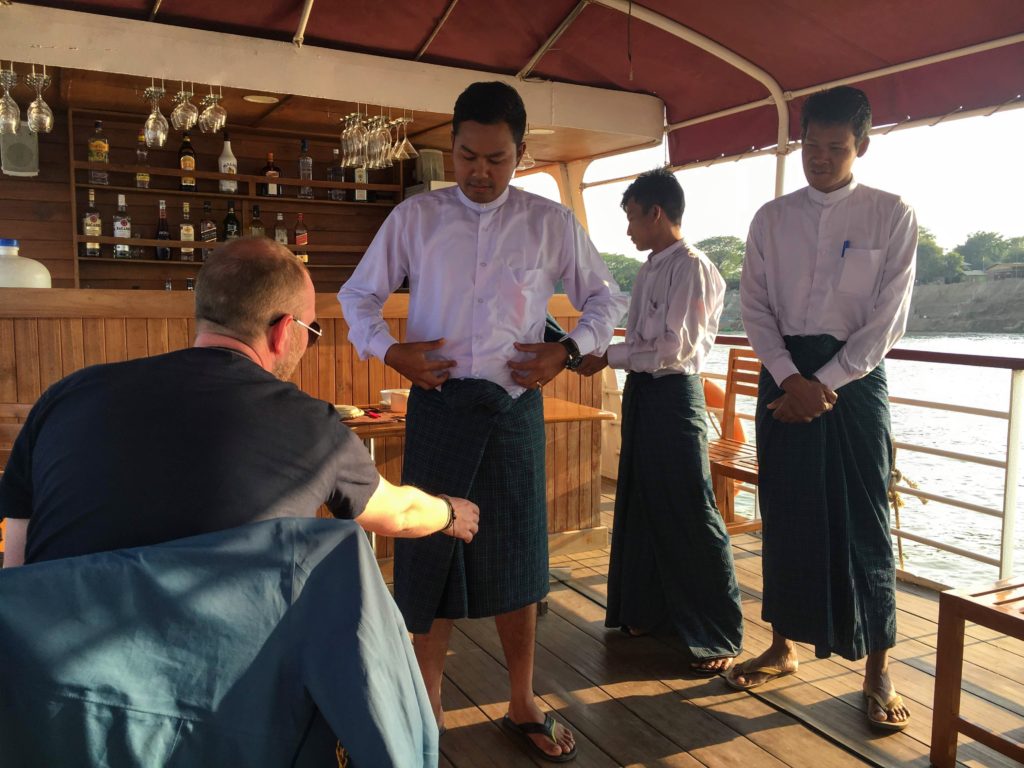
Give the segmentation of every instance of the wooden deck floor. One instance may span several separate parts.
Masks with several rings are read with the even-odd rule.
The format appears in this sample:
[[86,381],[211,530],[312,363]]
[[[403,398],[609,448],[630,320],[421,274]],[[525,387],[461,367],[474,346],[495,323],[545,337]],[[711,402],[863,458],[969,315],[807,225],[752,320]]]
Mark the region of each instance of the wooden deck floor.
[[[899,645],[893,651],[892,675],[912,710],[912,723],[903,733],[880,735],[866,726],[860,692],[862,665],[835,658],[817,661],[810,650],[802,647],[800,672],[751,692],[734,692],[720,678],[696,679],[686,676],[686,663],[670,638],[631,638],[603,627],[608,549],[552,559],[553,582],[546,615],[539,618],[535,686],[541,701],[574,729],[579,750],[576,766],[707,766],[836,768],[855,765],[928,766],[938,601],[936,593],[901,585],[898,596]],[[448,731],[441,740],[442,765],[463,768],[548,765],[529,756],[496,725],[507,710],[507,685],[503,656],[492,620],[459,621],[453,634],[444,695]],[[962,713],[1024,741],[1024,644],[978,627],[968,627]],[[745,534],[732,540],[746,619],[745,656],[759,653],[769,642],[770,631],[760,618],[761,574],[760,537]],[[979,744],[961,737],[959,760],[967,766],[1015,766],[1020,765]]]

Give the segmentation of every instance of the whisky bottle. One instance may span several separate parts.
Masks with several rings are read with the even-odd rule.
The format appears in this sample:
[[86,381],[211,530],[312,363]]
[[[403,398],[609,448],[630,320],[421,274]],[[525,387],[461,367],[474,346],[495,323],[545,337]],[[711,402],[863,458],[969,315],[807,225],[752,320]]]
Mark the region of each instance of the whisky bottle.
[[[195,240],[195,231],[194,226],[190,219],[190,202],[183,202],[182,207],[182,220],[179,226],[179,240],[182,241],[190,242]],[[195,261],[195,251],[193,247],[182,246],[180,254],[180,261]]]
[[[109,163],[109,140],[103,132],[101,119],[94,122],[94,132],[88,140],[88,153],[87,158],[90,163]],[[89,183],[97,185],[109,185],[109,178],[107,170],[89,170]]]
[[[96,209],[95,200],[95,191],[92,189],[88,189],[88,206],[83,215],[82,222],[82,234],[86,236],[98,237],[102,236],[102,223],[99,211]],[[99,257],[101,254],[99,242],[84,242],[83,255],[89,257]]]
[[216,222],[212,219],[212,206],[210,201],[204,201],[203,208],[203,217],[199,226],[200,240],[205,243],[210,243],[210,247],[203,247],[201,252],[202,260],[206,261],[214,249],[218,234]]
[[[127,241],[131,236],[131,219],[128,213],[126,205],[126,199],[124,194],[119,194],[117,212],[113,220],[113,236],[116,238],[122,238]],[[119,243],[114,245],[114,258],[131,259],[131,247],[126,241],[125,243]]]
[[[189,131],[185,131],[183,137],[182,143],[178,153],[180,169],[185,172],[195,171],[196,167],[196,154],[192,145]],[[180,180],[180,189],[184,191],[190,191],[194,192],[196,189],[196,180],[195,176],[189,175],[183,175]]]
[[[170,240],[170,231],[167,217],[166,204],[165,200],[159,200],[159,216],[155,239],[160,240]],[[156,250],[156,260],[170,260],[170,247],[157,245]]]

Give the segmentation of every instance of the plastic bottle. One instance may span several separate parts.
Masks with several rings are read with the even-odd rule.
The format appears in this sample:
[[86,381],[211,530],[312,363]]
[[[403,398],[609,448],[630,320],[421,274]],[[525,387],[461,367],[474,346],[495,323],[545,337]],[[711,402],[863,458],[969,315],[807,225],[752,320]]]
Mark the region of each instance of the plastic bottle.
[[35,260],[19,256],[19,241],[11,239],[0,239],[0,287],[48,288],[52,286],[50,273],[44,265]]

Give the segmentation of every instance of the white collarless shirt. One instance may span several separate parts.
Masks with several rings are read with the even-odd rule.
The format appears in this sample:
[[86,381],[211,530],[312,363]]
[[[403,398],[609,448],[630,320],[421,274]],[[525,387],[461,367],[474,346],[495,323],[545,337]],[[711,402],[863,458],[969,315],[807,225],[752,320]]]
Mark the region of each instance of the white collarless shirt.
[[480,204],[469,200],[457,186],[409,198],[388,216],[351,278],[338,291],[343,313],[350,328],[349,338],[363,360],[373,355],[382,360],[395,339],[380,313],[385,300],[408,276],[410,295],[406,342],[446,339],[445,345],[429,356],[457,362],[449,371],[451,378],[483,378],[499,384],[515,397],[525,391],[512,380],[508,362],[530,358],[514,349],[514,342],[533,343],[542,341],[548,302],[559,279],[574,306],[583,311],[577,325],[569,334],[583,354],[603,352],[626,308],[627,298],[620,292],[607,267],[571,211],[557,203],[511,187],[492,203]]
[[651,256],[641,267],[635,280],[627,323],[626,342],[609,346],[607,353],[610,367],[650,373],[657,377],[674,374],[695,374],[700,372],[704,361],[714,342],[724,304],[725,282],[718,270],[703,253],[681,240]]
[[743,323],[752,347],[778,384],[798,371],[786,349],[783,336],[829,334],[847,344],[813,375],[833,391],[874,369],[905,332],[913,286],[918,230],[915,211],[898,196],[853,182],[829,194],[807,187],[768,203],[757,212],[750,226],[741,281],[741,308]]

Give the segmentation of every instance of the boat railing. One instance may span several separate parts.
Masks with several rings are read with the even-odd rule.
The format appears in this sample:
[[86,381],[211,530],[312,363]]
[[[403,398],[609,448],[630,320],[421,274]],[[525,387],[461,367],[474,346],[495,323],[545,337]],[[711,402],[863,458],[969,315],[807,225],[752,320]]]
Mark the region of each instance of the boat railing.
[[[965,366],[1007,372],[1010,377],[1009,396],[1006,411],[944,402],[889,396],[890,403],[910,407],[964,414],[982,418],[1003,420],[1007,423],[1007,440],[1002,458],[994,458],[901,440],[893,440],[896,450],[924,454],[1001,470],[1003,483],[1001,508],[979,504],[949,495],[936,493],[902,482],[895,483],[892,489],[900,494],[915,497],[923,501],[934,501],[959,509],[997,519],[1000,523],[999,557],[994,557],[914,532],[897,523],[891,530],[900,545],[904,539],[997,568],[1000,580],[1013,576],[1017,496],[1021,466],[1020,462],[1022,426],[1024,419],[1024,359],[983,355],[971,355],[897,348],[889,352],[887,359]],[[622,390],[608,384],[615,378],[605,377],[604,408],[618,413]],[[750,346],[744,336],[718,335],[715,344],[727,346]],[[753,413],[737,408],[737,414],[740,419],[753,420]],[[709,372],[701,376],[714,380],[725,380],[724,374]],[[611,459],[617,460],[618,442],[616,434]],[[615,336],[625,336],[625,330],[616,328]],[[606,430],[618,429],[618,422],[607,426]],[[741,490],[756,492],[751,486],[741,486]]]

